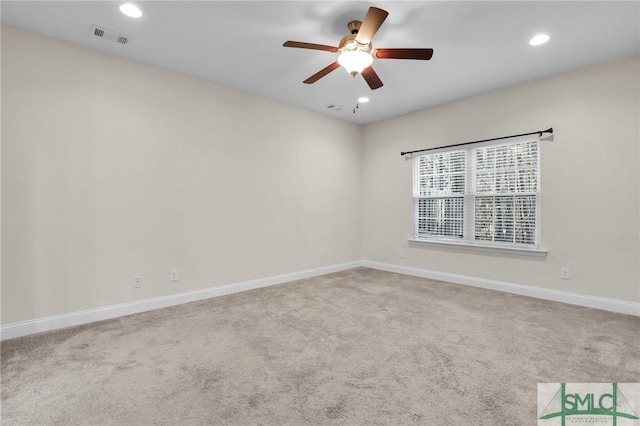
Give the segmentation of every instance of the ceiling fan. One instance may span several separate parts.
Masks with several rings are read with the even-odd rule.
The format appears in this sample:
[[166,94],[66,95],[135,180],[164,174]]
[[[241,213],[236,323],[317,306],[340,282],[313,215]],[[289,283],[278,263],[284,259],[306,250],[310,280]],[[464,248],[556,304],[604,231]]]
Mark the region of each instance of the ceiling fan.
[[312,84],[341,66],[354,76],[360,73],[372,90],[382,87],[383,83],[371,66],[374,58],[379,59],[401,59],[430,60],[433,54],[433,49],[427,48],[385,48],[373,49],[371,41],[388,15],[387,11],[374,7],[369,7],[363,21],[350,21],[347,26],[351,33],[341,39],[338,47],[318,44],[294,41],[286,41],[283,46],[288,47],[319,50],[333,52],[341,52],[337,60],[303,81],[307,84]]

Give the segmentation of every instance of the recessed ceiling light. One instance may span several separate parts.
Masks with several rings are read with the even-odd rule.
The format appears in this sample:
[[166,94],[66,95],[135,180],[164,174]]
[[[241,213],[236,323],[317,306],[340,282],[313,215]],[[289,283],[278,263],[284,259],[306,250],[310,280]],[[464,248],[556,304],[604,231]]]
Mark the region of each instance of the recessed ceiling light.
[[142,12],[141,11],[138,7],[133,4],[129,3],[124,3],[119,8],[121,12],[127,16],[135,18],[138,18],[142,16]]
[[535,46],[543,44],[549,41],[550,37],[548,35],[544,34],[539,34],[535,36],[529,41],[529,45]]
[[358,102],[361,103],[366,103],[370,101],[371,100],[367,97],[360,97],[359,99],[358,97]]

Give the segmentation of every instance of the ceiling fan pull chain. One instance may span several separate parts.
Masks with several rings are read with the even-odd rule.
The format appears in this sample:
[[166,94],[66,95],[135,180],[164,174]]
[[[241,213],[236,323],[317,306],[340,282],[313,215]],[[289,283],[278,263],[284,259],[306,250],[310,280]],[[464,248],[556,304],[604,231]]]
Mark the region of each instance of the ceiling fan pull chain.
[[355,105],[353,109],[353,114],[356,114],[356,110],[360,107],[359,106],[356,95],[356,81],[355,74],[353,75],[354,79],[353,77],[352,89],[353,87],[352,93],[353,99],[356,99]]

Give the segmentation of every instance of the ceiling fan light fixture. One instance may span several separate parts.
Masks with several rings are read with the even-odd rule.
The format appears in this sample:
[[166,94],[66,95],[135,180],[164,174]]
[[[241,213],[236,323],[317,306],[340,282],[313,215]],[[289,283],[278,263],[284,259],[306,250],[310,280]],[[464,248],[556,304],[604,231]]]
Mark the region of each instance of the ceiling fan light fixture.
[[[291,47],[326,51],[331,52],[339,52],[338,59],[303,81],[304,84],[312,84],[338,68],[343,67],[353,76],[360,74],[371,90],[379,89],[384,85],[372,66],[373,59],[395,59],[430,60],[433,54],[433,48],[389,48],[373,50],[372,43],[373,38],[388,15],[388,12],[372,6],[368,9],[363,21],[352,21],[347,24],[350,34],[343,37],[337,47],[313,43],[309,43],[290,40],[283,43],[283,47]],[[358,108],[357,102],[354,111]]]
[[370,53],[360,50],[348,50],[341,53],[338,59],[338,63],[347,70],[350,74],[354,74],[360,73],[366,68],[370,66],[373,62],[373,58]]

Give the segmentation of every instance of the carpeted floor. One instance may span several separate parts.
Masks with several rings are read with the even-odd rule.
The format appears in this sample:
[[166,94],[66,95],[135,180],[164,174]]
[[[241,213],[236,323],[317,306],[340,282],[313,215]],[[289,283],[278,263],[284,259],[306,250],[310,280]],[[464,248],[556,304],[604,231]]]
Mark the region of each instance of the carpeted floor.
[[536,391],[538,382],[640,382],[640,318],[363,268],[44,334],[6,341],[1,346],[2,424],[136,425],[157,424],[188,425],[291,425],[314,424],[359,425],[536,425]]

